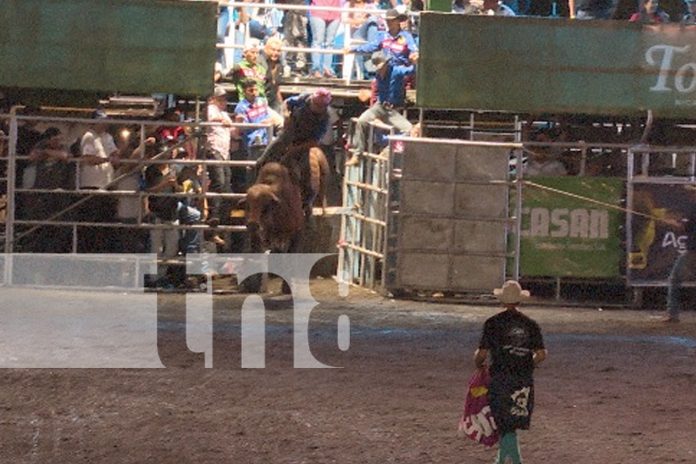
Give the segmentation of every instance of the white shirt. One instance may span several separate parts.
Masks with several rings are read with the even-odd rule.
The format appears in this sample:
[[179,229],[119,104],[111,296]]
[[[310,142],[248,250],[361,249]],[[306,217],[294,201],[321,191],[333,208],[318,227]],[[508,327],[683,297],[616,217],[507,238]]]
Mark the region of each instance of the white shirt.
[[[83,135],[81,141],[81,151],[82,155],[91,155],[106,159],[117,150],[112,136],[106,132],[98,134],[90,130]],[[113,167],[110,162],[94,165],[81,164],[80,172],[80,188],[104,188],[113,178]]]
[[[207,140],[208,148],[221,154],[224,160],[230,160],[230,144],[232,129],[231,127],[221,126],[209,127]],[[212,104],[208,104],[207,113],[207,117],[208,121],[215,122],[225,121],[231,123],[233,123],[228,113],[222,110],[217,105],[210,103]]]

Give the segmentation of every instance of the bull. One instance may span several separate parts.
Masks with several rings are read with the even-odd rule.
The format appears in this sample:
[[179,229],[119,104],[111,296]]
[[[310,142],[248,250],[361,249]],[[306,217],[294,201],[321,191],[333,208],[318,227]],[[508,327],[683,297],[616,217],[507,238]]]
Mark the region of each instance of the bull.
[[[317,202],[322,208],[326,208],[326,186],[329,169],[327,160],[322,150],[314,146],[309,152],[309,172],[303,175],[310,175],[309,190],[304,192],[301,186],[308,184],[300,180],[303,173],[296,171],[299,167],[297,163],[289,163],[290,170],[285,164],[270,162],[263,165],[258,173],[256,181],[247,191],[246,199],[239,204],[244,206],[251,252],[258,253],[265,251],[280,253],[300,251],[303,232],[307,221],[311,214],[311,206]],[[258,288],[259,280],[254,277],[244,288],[254,292]],[[288,290],[287,285],[283,284],[284,293]]]

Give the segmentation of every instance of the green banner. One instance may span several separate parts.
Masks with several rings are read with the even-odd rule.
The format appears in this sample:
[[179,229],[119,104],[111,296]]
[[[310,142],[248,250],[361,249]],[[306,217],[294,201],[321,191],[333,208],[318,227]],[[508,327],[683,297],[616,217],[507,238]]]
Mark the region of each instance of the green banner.
[[3,0],[0,4],[0,87],[75,90],[90,92],[125,92],[138,94],[167,93],[196,96],[205,96],[211,93],[215,56],[217,3],[164,0]]
[[[526,185],[523,192],[522,226],[520,263],[522,276],[598,277],[602,278],[620,276],[620,261],[623,255],[620,242],[621,213],[614,209],[581,199]],[[617,178],[556,177],[529,179],[536,184],[587,198],[610,205],[618,205],[623,197],[624,180]]]
[[658,117],[693,117],[696,104],[696,46],[696,27],[676,24],[642,25],[616,21],[584,21],[544,18],[498,17],[434,13],[422,13],[420,29],[420,56],[418,72],[417,105],[426,108],[457,109],[475,109],[532,113],[578,113],[612,115],[638,115],[651,108]]

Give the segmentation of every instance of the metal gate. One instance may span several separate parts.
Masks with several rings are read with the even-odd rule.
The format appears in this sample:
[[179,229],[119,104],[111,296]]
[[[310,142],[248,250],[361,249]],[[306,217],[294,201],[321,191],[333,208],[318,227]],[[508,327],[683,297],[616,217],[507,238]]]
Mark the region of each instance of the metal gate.
[[[476,142],[391,136],[389,148],[378,155],[365,154],[359,169],[348,168],[344,185],[344,203],[350,210],[342,219],[338,277],[340,281],[396,293],[407,291],[487,292],[501,284],[507,275],[519,276],[519,217],[512,217],[511,209],[521,209],[521,179],[509,180],[511,150],[521,148],[521,144]],[[520,159],[522,150],[516,150]]]

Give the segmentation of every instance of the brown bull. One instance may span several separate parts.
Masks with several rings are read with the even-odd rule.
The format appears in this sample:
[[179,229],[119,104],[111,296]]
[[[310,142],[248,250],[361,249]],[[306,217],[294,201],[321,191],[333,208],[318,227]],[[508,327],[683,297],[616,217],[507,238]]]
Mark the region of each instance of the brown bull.
[[305,224],[300,188],[298,184],[292,181],[288,169],[279,163],[272,162],[264,165],[261,169],[257,177],[256,183],[248,189],[245,205],[246,209],[247,226],[251,237],[252,252],[267,250],[283,252],[294,250],[298,243],[299,236]]

